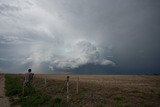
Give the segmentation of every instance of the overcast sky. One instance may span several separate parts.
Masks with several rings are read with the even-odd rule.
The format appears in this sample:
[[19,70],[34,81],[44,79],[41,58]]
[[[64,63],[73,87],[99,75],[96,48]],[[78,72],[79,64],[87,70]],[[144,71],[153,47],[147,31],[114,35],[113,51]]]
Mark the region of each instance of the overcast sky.
[[[50,71],[54,72],[58,69],[64,70],[75,69],[89,64],[99,66],[113,67],[116,72],[125,73],[125,72],[132,73],[160,73],[160,4],[160,0],[88,0],[0,0],[0,70],[4,72],[22,72],[30,68],[37,72],[45,72]],[[107,72],[107,69],[102,69],[106,72]]]

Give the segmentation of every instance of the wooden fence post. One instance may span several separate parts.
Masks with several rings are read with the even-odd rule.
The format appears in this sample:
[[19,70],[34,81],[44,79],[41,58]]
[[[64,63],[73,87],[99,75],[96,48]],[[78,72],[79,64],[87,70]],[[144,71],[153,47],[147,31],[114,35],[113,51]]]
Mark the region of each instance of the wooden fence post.
[[24,95],[24,83],[23,85],[22,89],[23,87],[22,91],[22,95]]
[[69,76],[67,76],[67,102],[69,102]]
[[77,95],[79,91],[79,75],[77,78],[77,85],[76,90],[77,88]]
[[46,75],[44,80],[45,82],[45,86],[47,83],[47,79],[46,81],[47,77]]
[[93,107],[93,92],[91,90],[91,105],[89,106]]

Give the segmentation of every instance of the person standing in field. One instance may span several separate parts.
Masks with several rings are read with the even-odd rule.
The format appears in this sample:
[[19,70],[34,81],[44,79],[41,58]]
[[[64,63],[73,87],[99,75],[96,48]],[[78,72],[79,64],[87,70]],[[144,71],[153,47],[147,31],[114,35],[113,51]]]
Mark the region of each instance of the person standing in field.
[[29,68],[27,73],[25,73],[25,75],[24,86],[31,87],[31,85],[33,78],[34,73],[31,73],[32,70],[30,69]]

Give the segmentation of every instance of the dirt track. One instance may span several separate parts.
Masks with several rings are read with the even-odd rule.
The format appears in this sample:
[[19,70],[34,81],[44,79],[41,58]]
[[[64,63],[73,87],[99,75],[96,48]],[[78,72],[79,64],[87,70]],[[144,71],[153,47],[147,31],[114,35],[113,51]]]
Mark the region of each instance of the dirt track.
[[0,106],[3,107],[10,107],[10,105],[8,97],[5,96],[5,89],[4,91],[5,84],[5,80],[4,75],[0,74]]

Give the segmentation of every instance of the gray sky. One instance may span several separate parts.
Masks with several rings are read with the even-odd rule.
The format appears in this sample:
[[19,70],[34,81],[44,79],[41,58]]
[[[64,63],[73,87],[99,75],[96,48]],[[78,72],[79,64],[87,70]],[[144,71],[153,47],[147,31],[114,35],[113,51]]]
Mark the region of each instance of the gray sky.
[[[81,66],[89,64],[100,66],[112,67],[116,72],[143,73],[159,73],[160,71],[160,32],[160,0],[84,0],[0,0],[0,70],[6,72],[18,72],[26,70],[27,68],[31,68],[35,71],[40,72],[49,70],[54,72],[57,69],[61,69],[65,70],[72,69],[77,69]],[[107,68],[102,70],[107,72]]]

